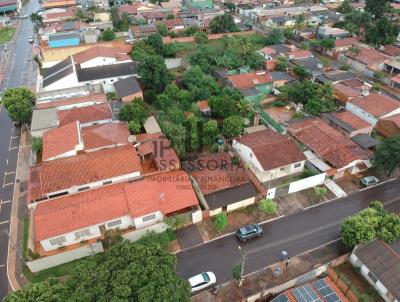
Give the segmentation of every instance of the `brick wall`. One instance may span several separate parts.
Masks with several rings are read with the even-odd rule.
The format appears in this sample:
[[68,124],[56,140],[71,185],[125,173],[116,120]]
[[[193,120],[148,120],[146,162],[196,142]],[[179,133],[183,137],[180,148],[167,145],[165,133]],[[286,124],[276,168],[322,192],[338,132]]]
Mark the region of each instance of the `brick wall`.
[[[349,300],[351,302],[359,302],[359,299],[349,287],[339,276],[333,269],[330,265],[327,270],[327,274],[331,280],[340,290]],[[342,257],[340,257],[336,259],[339,263]]]
[[[249,35],[257,33],[254,31],[246,31],[244,32],[225,33],[217,34],[209,34],[208,37],[209,40],[220,39],[225,35],[230,37],[232,36],[245,35]],[[190,42],[194,42],[195,40],[194,36],[189,36],[191,37],[183,37],[175,38],[167,37],[163,37],[163,42],[164,44],[168,44],[178,42],[183,42],[181,43]]]

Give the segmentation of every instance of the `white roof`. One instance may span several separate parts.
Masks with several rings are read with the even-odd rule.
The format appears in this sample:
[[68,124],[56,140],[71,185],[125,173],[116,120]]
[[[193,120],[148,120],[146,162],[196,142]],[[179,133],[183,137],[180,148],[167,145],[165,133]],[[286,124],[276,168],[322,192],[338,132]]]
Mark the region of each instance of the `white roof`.
[[303,152],[309,162],[312,164],[322,172],[326,172],[328,170],[333,169],[323,161],[317,157],[318,156],[311,151],[305,151]]
[[146,132],[146,133],[151,134],[159,133],[162,132],[161,129],[158,124],[154,116],[150,116],[145,122],[144,125],[143,125]]

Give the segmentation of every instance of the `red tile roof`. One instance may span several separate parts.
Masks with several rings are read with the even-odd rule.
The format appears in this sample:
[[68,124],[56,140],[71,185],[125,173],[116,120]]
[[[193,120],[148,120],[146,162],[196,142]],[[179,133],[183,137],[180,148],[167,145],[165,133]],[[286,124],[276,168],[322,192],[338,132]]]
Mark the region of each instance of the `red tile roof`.
[[370,92],[368,96],[363,96],[352,99],[350,103],[360,108],[366,112],[378,118],[382,117],[394,111],[395,110],[400,108],[400,102],[397,101],[390,97],[385,95],[381,95],[373,92]]
[[188,171],[190,174],[196,181],[204,195],[235,187],[249,182],[247,175],[242,167],[233,165],[231,158],[228,153],[217,153],[219,154],[204,155],[193,161],[186,162],[185,165],[188,169],[195,167],[193,172]]
[[106,186],[88,191],[59,198],[43,203],[37,205],[34,216],[35,230],[35,241],[39,241],[61,235],[94,225],[103,223],[129,214],[134,218],[160,211],[165,215],[179,211],[188,208],[198,206],[197,198],[187,174],[183,171],[176,171],[156,175],[132,182],[127,182]]
[[350,112],[349,111],[346,111],[342,112],[336,112],[332,114],[338,119],[344,122],[354,128],[358,130],[371,127],[371,125],[367,122]]
[[400,84],[400,74],[396,74],[398,75],[392,77],[391,80],[392,81]]
[[302,161],[306,159],[305,155],[300,150],[292,138],[280,134],[269,129],[244,135],[237,139],[238,142],[247,146],[251,149],[265,171],[266,171]]
[[197,104],[198,109],[201,111],[209,110],[210,108],[210,107],[207,100],[200,100],[202,101],[198,101]]
[[72,157],[45,162],[41,165],[33,166],[30,171],[28,190],[28,202],[45,197],[48,194],[69,189],[75,186],[80,186],[136,172],[141,171],[141,165],[134,147],[130,145],[102,150],[90,153],[85,153]]
[[100,121],[105,120],[111,120],[113,117],[111,106],[108,102],[107,103],[94,105],[65,110],[59,110],[58,113],[59,126],[61,126],[75,121],[79,121],[82,124]]
[[348,38],[346,38],[338,40],[335,40],[335,47],[338,48],[343,47],[347,47],[352,45],[356,43],[358,43],[358,38],[352,37]]
[[118,61],[123,61],[130,60],[130,58],[124,50],[115,48],[100,46],[95,46],[90,48],[79,53],[72,55],[75,64],[81,64],[92,59],[99,57],[103,57],[114,58]]
[[89,150],[107,147],[110,146],[117,146],[124,145],[128,144],[128,138],[130,134],[127,123],[107,123],[105,124],[95,125],[87,127],[84,127],[81,129],[82,139],[84,143],[84,149]]
[[75,150],[77,145],[81,143],[79,128],[80,127],[78,122],[73,122],[64,126],[47,131],[43,136],[43,148],[42,157],[43,161],[46,161],[53,157],[55,157],[64,153]]
[[387,121],[392,121],[399,129],[400,127],[400,114],[398,114],[388,117],[382,119],[382,120]]
[[358,88],[362,88],[360,87],[365,86],[365,83],[361,80],[356,78],[352,78],[352,79],[345,80],[340,82],[340,84],[342,84],[348,87],[354,88],[354,89]]
[[245,89],[255,87],[256,85],[270,83],[272,82],[272,78],[269,72],[252,72],[250,73],[245,73],[234,75],[228,76],[228,78],[231,82],[234,87],[240,89]]
[[356,47],[360,50],[358,54],[355,54],[351,52],[347,52],[347,56],[365,64],[370,65],[377,64],[382,62],[390,57],[374,49],[365,47],[359,45]]
[[341,83],[338,83],[333,85],[334,91],[335,93],[348,97],[348,98],[360,96],[361,95],[361,91],[345,85]]
[[59,107],[78,104],[87,103],[95,104],[100,103],[105,103],[107,102],[107,98],[106,94],[100,93],[96,94],[91,94],[86,96],[82,96],[73,98],[54,100],[47,102],[36,103],[36,108],[41,109],[49,108],[54,107]]
[[168,19],[161,22],[159,23],[163,23],[165,26],[169,27],[173,27],[185,25],[184,24],[181,18],[176,18],[174,19]]
[[365,160],[371,158],[372,154],[367,150],[365,150],[360,147],[350,139],[320,119],[311,119],[311,118],[296,122],[290,125],[288,129],[297,139],[306,145],[331,165],[335,168],[339,169],[344,167],[356,160]]
[[68,18],[76,16],[74,11],[67,11],[65,12],[55,13],[51,13],[46,15],[45,14],[44,21],[49,20],[57,20],[63,18]]
[[309,58],[314,56],[313,53],[307,50],[299,50],[295,51],[292,51],[285,54],[290,57],[292,59],[300,59]]
[[382,52],[390,56],[394,56],[393,57],[400,55],[400,47],[398,47],[392,44],[388,45],[386,45],[384,46],[384,50],[382,50]]

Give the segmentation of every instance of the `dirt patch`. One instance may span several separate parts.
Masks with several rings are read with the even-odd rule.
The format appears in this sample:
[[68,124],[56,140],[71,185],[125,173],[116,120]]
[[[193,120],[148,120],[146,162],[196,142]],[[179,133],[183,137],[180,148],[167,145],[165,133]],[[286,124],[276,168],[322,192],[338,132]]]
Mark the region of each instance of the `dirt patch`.
[[337,180],[335,180],[335,183],[340,187],[348,194],[355,192],[356,192],[361,188],[360,183],[361,175],[346,175],[341,178]]
[[364,297],[366,302],[383,302],[384,300],[380,297],[378,293],[361,275],[349,262],[347,262],[335,268],[334,269],[339,276],[352,290],[359,298]]
[[236,211],[227,214],[228,218],[228,224],[226,228],[223,232],[218,232],[214,229],[213,222],[213,218],[207,219],[197,224],[201,234],[205,234],[209,240],[235,231],[240,227],[249,224],[256,223],[260,223],[271,219],[277,216],[275,215],[268,215],[259,210],[258,205],[252,205]]
[[285,107],[278,107],[269,105],[264,108],[264,112],[265,112],[273,119],[277,122],[280,123],[282,123],[291,119],[293,119],[292,118],[294,114],[294,110],[290,109],[288,109]]
[[294,193],[284,196],[276,198],[275,200],[278,206],[278,211],[280,215],[287,215],[301,210],[304,208],[335,198],[335,196],[328,188],[326,194],[321,200],[317,200],[313,188]]

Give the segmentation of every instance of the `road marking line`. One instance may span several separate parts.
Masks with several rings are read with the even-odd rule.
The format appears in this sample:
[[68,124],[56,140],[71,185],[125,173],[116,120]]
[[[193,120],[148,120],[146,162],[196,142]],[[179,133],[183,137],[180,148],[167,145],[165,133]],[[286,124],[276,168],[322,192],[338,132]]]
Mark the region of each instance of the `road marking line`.
[[9,147],[9,151],[20,148],[17,146],[14,147]]
[[0,222],[0,226],[2,224],[5,224],[9,222],[9,220],[4,221]]
[[11,139],[17,139],[18,138],[19,140],[20,136],[11,136]]
[[5,172],[5,175],[15,174],[17,172],[11,171],[13,172]]
[[0,268],[6,267],[5,266],[5,264],[0,264]]
[[14,183],[6,183],[8,184],[3,184],[3,188],[5,188],[7,186],[14,185]]
[[12,200],[7,200],[9,201],[1,201],[1,204],[7,204],[12,202]]

